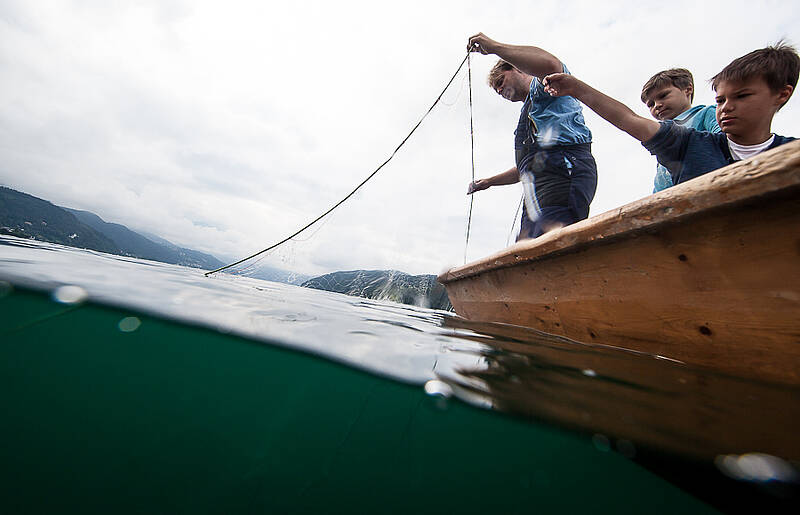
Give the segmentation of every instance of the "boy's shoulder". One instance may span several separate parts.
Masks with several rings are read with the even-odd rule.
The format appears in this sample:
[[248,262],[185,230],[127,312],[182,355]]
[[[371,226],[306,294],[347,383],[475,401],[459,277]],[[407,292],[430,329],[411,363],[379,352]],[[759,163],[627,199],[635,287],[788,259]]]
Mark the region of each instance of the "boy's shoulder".
[[685,145],[691,142],[694,144],[714,146],[719,147],[726,142],[726,137],[722,132],[717,133],[697,129],[693,127],[671,120],[667,120],[658,122],[660,126],[655,135],[650,139],[641,144],[653,153],[653,150],[663,146]]
[[707,106],[703,105],[697,105],[675,117],[674,121],[678,124],[700,131],[705,131],[719,133],[721,130],[716,119],[716,106],[712,105]]
[[641,143],[649,152],[657,157],[658,161],[666,167],[672,176],[674,185],[729,164],[732,160],[727,144],[727,140],[724,134],[698,130],[678,124],[671,120],[659,122],[660,126],[656,134],[649,140]]
[[769,149],[771,149],[789,142],[796,140],[798,138],[792,137],[783,136],[776,134],[772,144],[770,145]]

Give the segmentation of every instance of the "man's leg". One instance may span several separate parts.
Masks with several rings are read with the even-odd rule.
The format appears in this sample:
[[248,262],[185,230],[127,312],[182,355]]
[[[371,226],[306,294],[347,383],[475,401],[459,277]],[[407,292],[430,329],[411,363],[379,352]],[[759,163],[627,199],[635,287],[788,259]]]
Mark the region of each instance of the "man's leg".
[[541,209],[541,215],[534,221],[530,220],[523,208],[523,217],[521,221],[521,229],[517,241],[524,239],[536,238],[547,232],[576,222],[573,212],[569,206],[550,206]]
[[575,149],[571,149],[565,154],[572,165],[571,170],[569,201],[569,205],[574,217],[573,223],[587,218],[589,214],[589,207],[595,195],[597,184],[597,172],[596,163],[590,151],[590,143],[584,147],[582,146]]

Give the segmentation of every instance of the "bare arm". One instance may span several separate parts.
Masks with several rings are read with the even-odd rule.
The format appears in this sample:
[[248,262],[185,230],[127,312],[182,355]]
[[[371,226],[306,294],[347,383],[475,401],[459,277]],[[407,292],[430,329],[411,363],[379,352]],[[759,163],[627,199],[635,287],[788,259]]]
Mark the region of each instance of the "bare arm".
[[513,184],[519,182],[519,174],[517,168],[514,167],[506,171],[491,177],[477,180],[469,184],[467,195],[479,191],[484,190],[492,186]]
[[545,77],[543,84],[546,92],[553,96],[571,96],[577,99],[618,128],[626,132],[641,142],[651,139],[659,129],[660,125],[658,122],[639,116],[622,103],[595,89],[571,75],[563,73],[558,73]]
[[533,46],[525,46],[504,44],[493,40],[480,32],[469,39],[468,50],[485,54],[494,54],[511,64],[524,73],[535,76],[541,79],[550,74],[564,71],[559,59],[543,49]]

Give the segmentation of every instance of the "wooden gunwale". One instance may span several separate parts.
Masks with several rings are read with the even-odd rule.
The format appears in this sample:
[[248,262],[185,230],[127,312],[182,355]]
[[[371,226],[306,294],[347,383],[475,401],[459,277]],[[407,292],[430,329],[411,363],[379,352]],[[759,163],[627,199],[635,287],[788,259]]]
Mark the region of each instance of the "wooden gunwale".
[[796,195],[800,185],[800,141],[794,141],[749,159],[732,164],[721,169],[572,225],[552,231],[536,239],[522,241],[485,258],[453,268],[439,275],[438,280],[444,285],[489,271],[559,256],[582,250],[589,246],[608,244],[668,225],[682,223],[697,217],[778,195]]

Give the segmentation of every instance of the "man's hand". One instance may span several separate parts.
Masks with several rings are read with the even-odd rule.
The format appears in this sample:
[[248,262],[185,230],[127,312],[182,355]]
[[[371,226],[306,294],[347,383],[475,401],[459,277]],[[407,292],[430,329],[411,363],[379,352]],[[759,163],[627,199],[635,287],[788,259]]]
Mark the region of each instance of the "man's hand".
[[555,97],[566,96],[572,96],[578,99],[583,91],[583,83],[570,74],[564,73],[555,73],[545,77],[542,83],[544,87],[545,92]]
[[467,48],[469,52],[478,52],[484,55],[493,54],[499,43],[491,39],[482,33],[479,33],[469,38],[468,46]]
[[490,187],[491,185],[488,179],[480,179],[470,183],[468,187],[467,195],[473,194],[475,192],[479,191],[484,190]]

